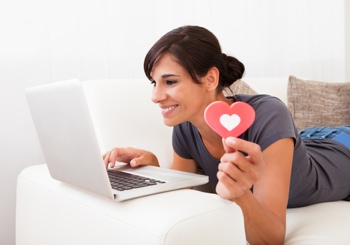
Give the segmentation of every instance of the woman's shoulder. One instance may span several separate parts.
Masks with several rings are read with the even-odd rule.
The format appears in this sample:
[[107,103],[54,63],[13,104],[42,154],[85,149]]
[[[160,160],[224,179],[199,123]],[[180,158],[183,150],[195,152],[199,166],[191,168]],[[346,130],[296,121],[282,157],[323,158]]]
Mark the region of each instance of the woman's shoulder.
[[247,103],[251,105],[254,109],[255,110],[270,110],[274,109],[277,110],[288,111],[289,113],[287,106],[278,98],[277,97],[266,94],[257,94],[253,95],[245,94],[238,94],[234,96],[235,101],[239,101]]
[[270,95],[262,94],[257,95],[236,95],[235,97],[236,101],[240,101],[245,102],[251,105],[255,111],[255,120],[251,127],[244,133],[242,137],[248,140],[259,144],[262,149],[266,149],[270,145],[278,140],[282,138],[296,137],[296,132],[292,118],[288,108],[281,100],[276,97]]
[[245,102],[250,104],[259,103],[263,103],[261,102],[268,103],[283,103],[280,99],[274,96],[266,94],[236,94],[234,97],[235,100]]

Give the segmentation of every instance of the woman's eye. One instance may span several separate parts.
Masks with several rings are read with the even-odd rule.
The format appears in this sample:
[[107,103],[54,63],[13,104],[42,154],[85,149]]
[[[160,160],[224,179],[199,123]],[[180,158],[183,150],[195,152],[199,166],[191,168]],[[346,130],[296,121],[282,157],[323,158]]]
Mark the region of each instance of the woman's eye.
[[176,83],[178,81],[172,80],[166,80],[166,84],[168,85],[172,85]]

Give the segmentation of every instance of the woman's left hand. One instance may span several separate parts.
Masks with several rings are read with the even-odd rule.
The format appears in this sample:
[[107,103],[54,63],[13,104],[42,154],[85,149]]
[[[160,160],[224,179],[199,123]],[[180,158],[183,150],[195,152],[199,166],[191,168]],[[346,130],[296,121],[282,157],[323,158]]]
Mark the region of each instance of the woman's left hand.
[[237,138],[229,137],[223,140],[223,143],[226,153],[222,156],[221,161],[218,167],[218,171],[217,176],[219,181],[216,187],[216,191],[222,198],[231,200],[241,196],[251,189],[254,184],[258,180],[262,173],[264,164],[264,160],[260,146],[254,143]]

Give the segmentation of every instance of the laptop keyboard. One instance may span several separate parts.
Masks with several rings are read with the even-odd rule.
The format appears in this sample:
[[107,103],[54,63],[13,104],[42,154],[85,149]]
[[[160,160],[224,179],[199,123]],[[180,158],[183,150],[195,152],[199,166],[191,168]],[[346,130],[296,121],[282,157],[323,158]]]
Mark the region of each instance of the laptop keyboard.
[[110,170],[107,170],[112,188],[121,191],[150,186],[165,183],[165,181],[158,180],[145,177],[116,170],[108,169]]

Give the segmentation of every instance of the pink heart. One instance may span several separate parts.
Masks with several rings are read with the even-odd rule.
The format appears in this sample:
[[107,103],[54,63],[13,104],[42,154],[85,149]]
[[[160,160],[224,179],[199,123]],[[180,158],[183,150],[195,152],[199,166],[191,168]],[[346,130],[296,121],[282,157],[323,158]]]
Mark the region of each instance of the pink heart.
[[226,103],[221,101],[217,101],[210,104],[206,109],[204,113],[205,120],[210,127],[221,136],[226,139],[229,136],[237,137],[240,135],[250,127],[254,121],[255,117],[255,112],[253,108],[249,104],[242,102],[235,102],[230,106]]

